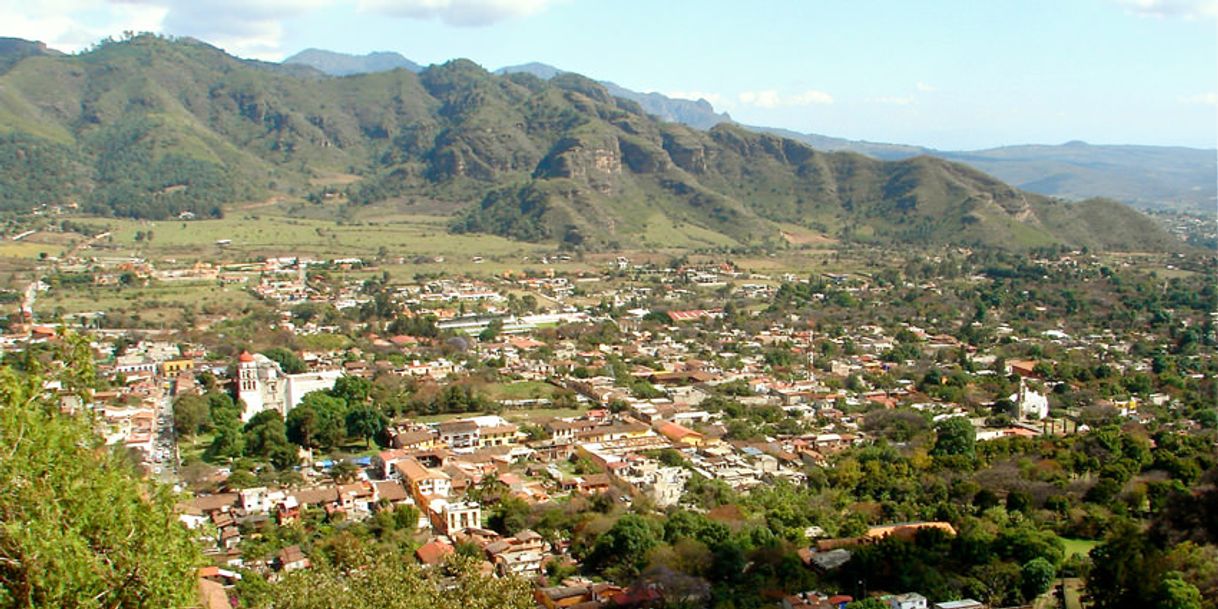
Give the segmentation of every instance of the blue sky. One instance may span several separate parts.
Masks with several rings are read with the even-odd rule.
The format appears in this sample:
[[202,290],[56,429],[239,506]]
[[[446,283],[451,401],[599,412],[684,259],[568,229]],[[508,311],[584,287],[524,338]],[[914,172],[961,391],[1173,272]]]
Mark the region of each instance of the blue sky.
[[1023,143],[1058,143],[1079,138],[1093,143],[1177,145],[1213,148],[1218,138],[1218,0],[769,0],[754,2],[695,0],[0,0],[0,35],[39,39],[65,51],[80,50],[101,37],[131,30],[195,36],[243,56],[277,60],[309,46],[358,53],[389,49],[425,65],[465,56],[489,68],[539,61],[639,90],[706,99],[741,122],[842,137],[961,149]]

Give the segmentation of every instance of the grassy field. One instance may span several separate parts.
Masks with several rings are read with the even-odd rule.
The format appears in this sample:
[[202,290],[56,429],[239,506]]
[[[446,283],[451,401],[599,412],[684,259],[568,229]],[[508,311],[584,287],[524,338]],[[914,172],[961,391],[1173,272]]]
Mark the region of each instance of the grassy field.
[[[440,216],[405,214],[340,223],[326,219],[290,217],[285,213],[287,204],[277,204],[251,210],[233,210],[225,219],[151,222],[123,219],[85,219],[81,223],[112,230],[111,237],[93,249],[92,255],[135,255],[186,262],[196,260],[241,260],[266,256],[303,255],[319,257],[343,257],[384,255],[388,257],[445,257],[444,267],[451,270],[463,264],[473,264],[473,257],[507,259],[513,267],[518,259],[552,251],[554,247],[517,242],[488,235],[455,235],[448,232],[448,219]],[[153,234],[152,240],[136,241],[137,232]],[[217,245],[219,240],[229,240],[226,246]],[[31,248],[23,254],[38,254]]]
[[53,257],[59,257],[66,248],[66,244],[56,243],[44,243],[25,240],[21,241],[6,241],[0,242],[0,258],[37,258],[42,254]]
[[1076,539],[1068,538],[1061,539],[1065,543],[1066,554],[1067,558],[1077,554],[1085,556],[1100,542],[1093,540]]
[[668,248],[675,247],[687,247],[691,248],[738,245],[735,241],[723,234],[691,224],[682,222],[675,222],[659,213],[652,215],[645,224],[646,229],[640,237],[640,241],[643,245]]
[[255,302],[254,297],[246,290],[233,286],[221,286],[214,282],[176,282],[172,283],[159,283],[146,287],[92,286],[71,286],[52,289],[40,295],[36,307],[40,314],[48,313],[67,315],[105,311],[134,315],[145,322],[170,324],[180,320],[187,311],[206,316],[241,309]]
[[[112,218],[82,218],[74,220],[96,232],[109,231],[111,235],[76,253],[81,257],[136,256],[152,259],[160,266],[183,266],[197,261],[238,262],[273,256],[303,255],[319,258],[354,257],[380,257],[379,269],[404,279],[419,274],[486,276],[545,271],[576,273],[600,269],[622,254],[634,261],[664,262],[691,249],[737,245],[725,236],[688,223],[659,218],[644,225],[643,249],[579,256],[565,262],[541,263],[541,257],[558,253],[555,245],[518,242],[495,236],[449,233],[451,217],[439,214],[437,206],[378,205],[352,209],[335,204],[314,205],[297,201],[273,200],[264,203],[233,208],[224,219],[147,221]],[[807,229],[783,225],[795,249],[770,257],[746,257],[736,261],[744,268],[758,272],[800,272],[825,267],[835,242]],[[40,255],[61,256],[80,235],[40,233],[22,242],[0,242],[0,266],[36,263]]]
[[486,394],[490,399],[498,401],[548,398],[558,391],[556,387],[548,383],[536,381],[521,381],[519,382],[488,385],[483,388]]
[[181,462],[184,463],[195,460],[203,460],[203,455],[214,440],[214,434],[209,432],[198,435],[190,440],[180,439],[178,443]]

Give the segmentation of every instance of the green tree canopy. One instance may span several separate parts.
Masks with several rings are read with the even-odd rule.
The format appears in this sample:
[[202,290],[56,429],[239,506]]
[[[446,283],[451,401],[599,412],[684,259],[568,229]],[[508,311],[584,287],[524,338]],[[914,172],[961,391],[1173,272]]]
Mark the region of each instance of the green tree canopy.
[[[85,419],[60,413],[58,401],[45,395],[41,376],[0,368],[0,523],[0,607],[162,608],[191,606],[197,603],[195,573],[202,559],[187,530],[179,524],[173,510],[174,500],[166,489],[141,479],[131,470],[125,457],[104,447]],[[79,368],[70,357],[64,359],[67,369]],[[91,360],[80,364],[91,370]]]
[[345,427],[347,435],[352,438],[361,438],[369,443],[383,434],[389,422],[388,418],[377,408],[369,404],[357,404],[348,411],[345,418]]
[[400,558],[390,559],[383,559],[368,567],[345,570],[328,567],[292,573],[276,584],[270,596],[276,609],[532,609],[535,605],[528,582],[517,578],[496,578],[478,573],[474,561],[454,557],[440,569],[425,569]]
[[943,456],[962,456],[970,458],[975,457],[976,443],[976,432],[969,420],[964,417],[951,417],[941,421],[935,425],[936,438],[932,454]]
[[338,445],[344,439],[346,402],[319,390],[305,395],[300,403],[289,412],[286,421],[287,438],[294,443],[306,448],[329,449]]
[[279,364],[281,370],[287,374],[296,374],[303,373],[308,371],[308,367],[304,361],[295,353],[287,348],[279,347],[264,350],[262,354]]
[[206,427],[210,420],[208,402],[203,396],[191,393],[182,395],[175,399],[173,406],[173,423],[175,432],[180,436],[192,437]]
[[284,470],[298,463],[296,447],[288,441],[286,425],[282,416],[275,410],[265,410],[255,415],[244,427],[244,455],[271,462],[277,468]]
[[626,514],[620,518],[606,533],[598,537],[586,562],[586,566],[594,570],[624,581],[635,578],[646,563],[647,553],[661,542],[663,535],[661,528],[651,520],[635,514]]
[[372,382],[361,377],[349,375],[345,375],[338,378],[329,393],[333,396],[343,400],[346,404],[350,406],[367,401],[372,391]]

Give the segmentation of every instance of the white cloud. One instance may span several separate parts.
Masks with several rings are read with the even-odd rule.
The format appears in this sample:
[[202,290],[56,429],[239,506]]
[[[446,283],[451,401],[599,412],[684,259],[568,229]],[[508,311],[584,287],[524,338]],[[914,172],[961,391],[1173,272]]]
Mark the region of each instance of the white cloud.
[[1218,93],[1212,92],[1207,92],[1193,95],[1180,97],[1179,99],[1180,103],[1218,106]]
[[1163,18],[1168,17],[1179,17],[1187,19],[1208,18],[1218,17],[1218,0],[1115,0],[1120,4],[1126,7],[1130,12],[1143,16]]
[[[45,0],[34,2],[15,0],[0,0],[0,21],[3,25],[4,35],[40,41],[57,50],[72,52],[82,50],[108,36],[116,36],[127,30],[134,31],[160,31],[165,9],[124,5],[114,5],[98,0]],[[86,11],[92,13],[88,19],[81,17]]]
[[112,6],[128,5],[164,11],[158,31],[173,35],[191,36],[216,45],[235,55],[265,59],[277,59],[282,53],[281,45],[284,33],[283,20],[301,15],[334,3],[335,0],[214,0],[205,3],[194,0],[108,0]]
[[883,96],[865,99],[868,103],[905,106],[913,104],[914,100],[912,97]]
[[394,16],[421,19],[438,19],[447,24],[457,26],[483,26],[511,19],[535,14],[556,3],[556,0],[358,0],[358,6],[360,10]]
[[920,81],[915,84],[917,90],[921,92],[933,92],[937,90],[936,86]]
[[392,17],[436,19],[451,25],[478,26],[536,13],[561,0],[0,0],[0,22],[3,26],[3,35],[42,41],[56,49],[71,52],[82,50],[108,36],[119,37],[125,31],[161,33],[178,36],[190,36],[218,46],[238,56],[277,60],[284,54],[285,21],[328,6],[341,5]]
[[691,100],[696,101],[701,100],[705,100],[717,108],[723,105],[726,100],[722,95],[716,93],[697,91],[673,91],[661,93],[669,98]]
[[832,104],[834,100],[830,94],[822,91],[814,90],[809,90],[789,95],[784,95],[773,89],[756,91],[747,91],[739,93],[737,97],[740,103],[763,108],[771,108],[801,106]]

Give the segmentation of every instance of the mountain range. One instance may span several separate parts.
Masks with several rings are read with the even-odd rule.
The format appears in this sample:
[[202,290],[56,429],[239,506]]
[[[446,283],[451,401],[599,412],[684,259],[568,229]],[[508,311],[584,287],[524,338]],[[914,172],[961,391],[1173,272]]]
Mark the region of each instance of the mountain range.
[[[1052,244],[1127,249],[1168,249],[1177,243],[1145,216],[1110,200],[1066,203],[1016,189],[974,168],[927,155],[889,162],[849,152],[824,152],[795,140],[753,130],[725,121],[704,130],[662,118],[603,84],[573,73],[554,73],[547,79],[509,68],[496,75],[465,59],[412,71],[411,67],[334,77],[297,62],[284,65],[242,60],[196,40],[141,35],[74,55],[27,51],[0,71],[0,209],[21,210],[33,204],[75,201],[88,212],[149,218],[223,214],[227,203],[279,193],[316,195],[315,177],[331,173],[354,174],[344,193],[351,206],[422,196],[447,206],[454,230],[492,233],[525,240],[553,240],[577,247],[664,246],[680,241],[720,245],[778,242],[803,232],[862,242],[976,245],[1019,248]],[[356,66],[313,53],[314,59],[337,70]]]
[[[1212,212],[1218,193],[1218,150],[1179,147],[1113,145],[1091,145],[1078,140],[1058,145],[1019,145],[969,151],[949,151],[918,146],[860,141],[759,126],[745,126],[751,130],[773,134],[803,142],[818,150],[855,152],[883,160],[900,160],[922,155],[929,155],[965,163],[1022,189],[1045,195],[1077,200],[1093,197],[1111,198],[1146,208]],[[680,122],[703,130],[733,119],[726,113],[717,113],[709,102],[669,98],[657,93],[639,93],[606,81],[600,81],[614,95],[638,102],[649,112],[664,120]],[[527,72],[545,79],[565,72],[541,62],[501,68],[497,73]]]

